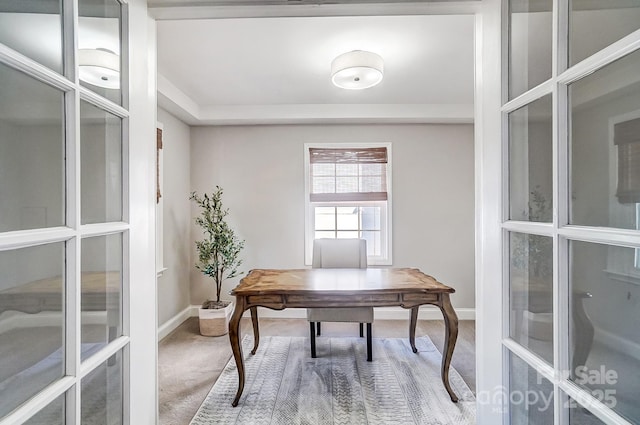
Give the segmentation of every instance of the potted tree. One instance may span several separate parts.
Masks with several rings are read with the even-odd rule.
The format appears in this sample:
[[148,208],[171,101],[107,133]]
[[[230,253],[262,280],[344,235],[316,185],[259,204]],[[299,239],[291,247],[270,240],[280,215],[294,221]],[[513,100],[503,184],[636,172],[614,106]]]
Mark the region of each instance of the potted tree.
[[225,218],[228,214],[228,209],[223,209],[222,202],[223,189],[216,185],[216,190],[209,195],[199,196],[196,192],[192,192],[189,199],[196,202],[200,209],[200,215],[194,220],[203,229],[204,239],[195,242],[198,255],[197,269],[214,280],[216,287],[216,300],[208,300],[204,302],[199,310],[200,333],[204,336],[218,336],[226,334],[233,306],[231,302],[220,300],[222,285],[225,279],[232,278],[239,274],[238,268],[242,263],[239,255],[244,246],[244,240],[240,240],[226,222]]

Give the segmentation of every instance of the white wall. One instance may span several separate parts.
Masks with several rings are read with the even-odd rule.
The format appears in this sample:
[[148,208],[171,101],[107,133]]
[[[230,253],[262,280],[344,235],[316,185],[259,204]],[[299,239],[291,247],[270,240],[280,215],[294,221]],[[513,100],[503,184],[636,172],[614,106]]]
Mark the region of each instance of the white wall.
[[[310,125],[297,126],[193,127],[191,134],[191,181],[193,190],[210,192],[217,184],[224,188],[223,205],[230,209],[229,224],[245,241],[243,273],[254,268],[304,268],[304,181],[303,144],[310,142],[392,142],[393,248],[393,267],[415,266],[457,289],[451,300],[456,307],[474,308],[475,304],[474,291],[474,180],[473,126],[468,125]],[[195,269],[191,267],[191,303],[196,304],[213,295],[213,284]],[[237,283],[239,278],[226,281],[222,298],[230,299],[228,293]],[[201,230],[192,224],[192,239],[201,238]],[[191,255],[195,257],[195,249],[190,246]],[[198,214],[192,204],[192,214]]]
[[192,267],[192,262],[189,255],[192,249],[191,234],[191,206],[188,198],[191,190],[190,179],[190,127],[163,109],[158,109],[158,121],[163,125],[163,139],[164,177],[162,185],[163,213],[163,255],[165,271],[158,280],[158,323],[161,325],[179,313],[190,305],[190,299],[189,274]]

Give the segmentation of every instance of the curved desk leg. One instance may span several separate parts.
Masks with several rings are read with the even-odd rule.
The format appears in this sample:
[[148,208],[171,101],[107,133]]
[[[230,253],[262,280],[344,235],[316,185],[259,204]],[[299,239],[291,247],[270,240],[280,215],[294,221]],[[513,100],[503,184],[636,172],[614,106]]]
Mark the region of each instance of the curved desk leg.
[[454,348],[456,343],[458,332],[458,318],[450,302],[449,294],[444,292],[441,296],[441,302],[439,306],[443,314],[445,325],[445,340],[441,371],[442,380],[445,387],[450,396],[452,402],[457,402],[458,398],[451,388],[449,381],[449,369]]
[[251,352],[252,356],[256,353],[259,343],[259,333],[258,318],[257,307],[250,307],[251,316],[252,320],[253,327],[254,341],[254,346]]
[[243,391],[245,380],[245,374],[243,360],[242,349],[239,338],[240,322],[242,316],[245,308],[245,301],[243,297],[236,297],[236,301],[235,308],[230,320],[229,327],[229,336],[235,363],[236,363],[239,377],[238,389],[235,397],[232,403],[232,407],[236,407]]
[[409,337],[410,343],[413,353],[417,353],[418,351],[415,345],[415,333],[416,327],[419,308],[419,306],[417,306],[412,308],[411,307],[410,322]]
[[574,293],[572,297],[573,314],[573,318],[575,337],[575,345],[572,362],[571,376],[574,376],[578,367],[585,365],[592,347],[594,335],[594,327],[584,307],[584,301],[593,297],[589,292],[583,293]]

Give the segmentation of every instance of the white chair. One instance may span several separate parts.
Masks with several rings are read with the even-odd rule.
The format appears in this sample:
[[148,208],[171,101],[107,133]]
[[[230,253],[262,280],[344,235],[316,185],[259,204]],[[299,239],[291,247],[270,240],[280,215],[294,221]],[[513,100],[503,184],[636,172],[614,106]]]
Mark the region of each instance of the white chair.
[[[367,268],[367,257],[366,240],[362,239],[315,239],[313,245],[313,253],[312,268]],[[321,334],[321,322],[354,322],[360,324],[360,337],[363,337],[363,324],[367,323],[367,361],[372,361],[372,333],[373,307],[358,307],[354,308],[307,308],[307,318],[310,323],[310,330],[311,352],[312,358],[316,358],[316,351],[315,336]]]

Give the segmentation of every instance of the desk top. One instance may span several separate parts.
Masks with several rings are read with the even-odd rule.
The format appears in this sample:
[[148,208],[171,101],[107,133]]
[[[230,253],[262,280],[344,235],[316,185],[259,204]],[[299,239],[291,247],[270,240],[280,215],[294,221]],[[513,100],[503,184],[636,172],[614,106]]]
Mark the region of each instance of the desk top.
[[231,295],[238,296],[281,293],[285,292],[289,294],[302,293],[344,294],[348,292],[369,293],[376,293],[392,291],[398,293],[408,292],[431,293],[455,293],[454,289],[439,282],[434,278],[423,273],[419,269],[405,268],[381,268],[347,269],[314,268],[316,269],[293,269],[289,270],[267,269],[254,269],[245,277],[241,280],[239,285],[231,291]]

